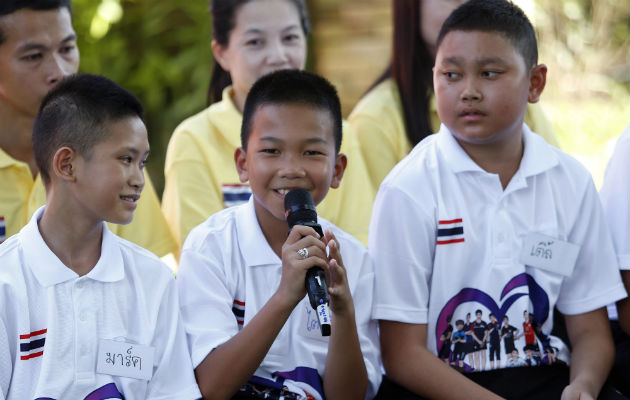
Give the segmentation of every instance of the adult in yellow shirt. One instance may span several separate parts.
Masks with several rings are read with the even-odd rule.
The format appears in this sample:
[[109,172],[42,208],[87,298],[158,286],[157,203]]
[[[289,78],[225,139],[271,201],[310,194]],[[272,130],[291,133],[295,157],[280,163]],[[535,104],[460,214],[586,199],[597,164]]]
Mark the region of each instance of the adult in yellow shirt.
[[[438,130],[441,122],[438,116],[433,89],[432,70],[435,58],[435,43],[442,24],[451,11],[465,0],[422,0],[416,1],[392,0],[393,29],[392,56],[389,66],[377,80],[369,91],[357,104],[347,119],[358,138],[362,155],[365,160],[373,190],[377,192],[381,182],[395,165],[407,155],[412,148],[426,136]],[[538,104],[529,104],[525,116],[525,121],[532,130],[545,138],[551,144],[557,147],[557,142],[550,125]]]
[[[252,4],[260,0],[239,1],[213,0],[210,11],[214,20],[212,47],[214,58],[213,72],[210,84],[208,108],[182,122],[175,130],[169,142],[165,163],[165,188],[162,200],[162,209],[180,247],[191,229],[221,209],[247,201],[251,193],[248,185],[239,180],[234,161],[234,151],[242,145],[240,136],[243,106],[249,89],[258,78],[274,70],[291,68],[303,70],[306,56],[306,36],[310,30],[304,0],[267,0],[263,14]],[[340,152],[347,154],[347,166],[340,188],[331,191],[317,208],[320,215],[366,243],[372,204],[374,196],[355,135],[349,133],[349,125],[344,123],[344,138]]]
[[[31,134],[40,103],[46,93],[63,77],[77,72],[79,62],[79,54],[72,24],[69,0],[37,2],[12,1],[3,6],[0,16],[0,242],[19,231],[41,205],[45,204],[46,194],[34,160],[32,149]],[[149,177],[145,175],[145,187],[138,203],[133,222],[127,225],[110,225],[110,229],[116,234],[162,256],[175,251],[175,243],[161,211],[158,199]]]

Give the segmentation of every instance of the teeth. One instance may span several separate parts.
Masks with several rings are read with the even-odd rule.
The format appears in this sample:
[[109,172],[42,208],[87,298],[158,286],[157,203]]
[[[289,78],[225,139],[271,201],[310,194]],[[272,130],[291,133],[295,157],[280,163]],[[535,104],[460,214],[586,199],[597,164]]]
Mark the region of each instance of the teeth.
[[279,193],[283,195],[286,195],[289,191],[288,189],[279,189],[277,190],[278,192]]

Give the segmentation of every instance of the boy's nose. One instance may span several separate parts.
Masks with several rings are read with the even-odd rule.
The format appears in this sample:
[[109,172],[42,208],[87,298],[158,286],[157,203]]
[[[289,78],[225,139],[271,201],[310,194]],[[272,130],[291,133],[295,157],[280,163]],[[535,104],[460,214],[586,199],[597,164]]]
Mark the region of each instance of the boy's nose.
[[464,101],[478,101],[482,99],[482,94],[480,90],[478,90],[473,80],[469,80],[466,84],[461,94],[460,98]]
[[140,168],[134,168],[134,172],[130,178],[129,184],[134,187],[139,189],[141,191],[145,185],[144,170]]

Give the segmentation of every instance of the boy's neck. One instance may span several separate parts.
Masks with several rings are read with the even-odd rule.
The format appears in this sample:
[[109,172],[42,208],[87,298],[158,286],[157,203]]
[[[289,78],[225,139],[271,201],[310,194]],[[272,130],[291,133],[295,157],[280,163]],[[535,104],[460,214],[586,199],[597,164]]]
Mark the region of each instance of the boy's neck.
[[0,102],[0,148],[10,156],[16,160],[24,162],[28,164],[33,178],[37,175],[38,171],[33,153],[31,136],[34,123],[34,118],[22,115],[17,115],[13,109],[5,107]]
[[87,275],[94,267],[100,258],[103,233],[103,226],[102,221],[88,222],[77,217],[73,207],[69,206],[72,202],[64,202],[58,201],[53,196],[49,196],[43,215],[38,222],[38,227],[43,239],[52,252],[59,258],[61,262],[80,276]]
[[458,140],[459,144],[474,162],[487,172],[498,174],[501,182],[502,188],[505,189],[519,168],[522,159],[524,148],[522,137],[522,133],[517,134],[491,143],[477,144],[464,143]]
[[255,202],[255,212],[258,223],[269,245],[277,256],[282,259],[282,247],[286,240],[289,230],[287,222],[278,219],[265,210],[259,210],[259,206]]

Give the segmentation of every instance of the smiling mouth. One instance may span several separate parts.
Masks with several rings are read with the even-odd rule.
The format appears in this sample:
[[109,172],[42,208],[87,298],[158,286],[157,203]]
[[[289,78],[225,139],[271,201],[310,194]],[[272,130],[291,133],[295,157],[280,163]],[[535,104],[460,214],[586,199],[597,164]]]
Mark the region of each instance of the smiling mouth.
[[138,201],[140,197],[140,195],[121,195],[120,198],[125,201],[134,202],[134,203]]

